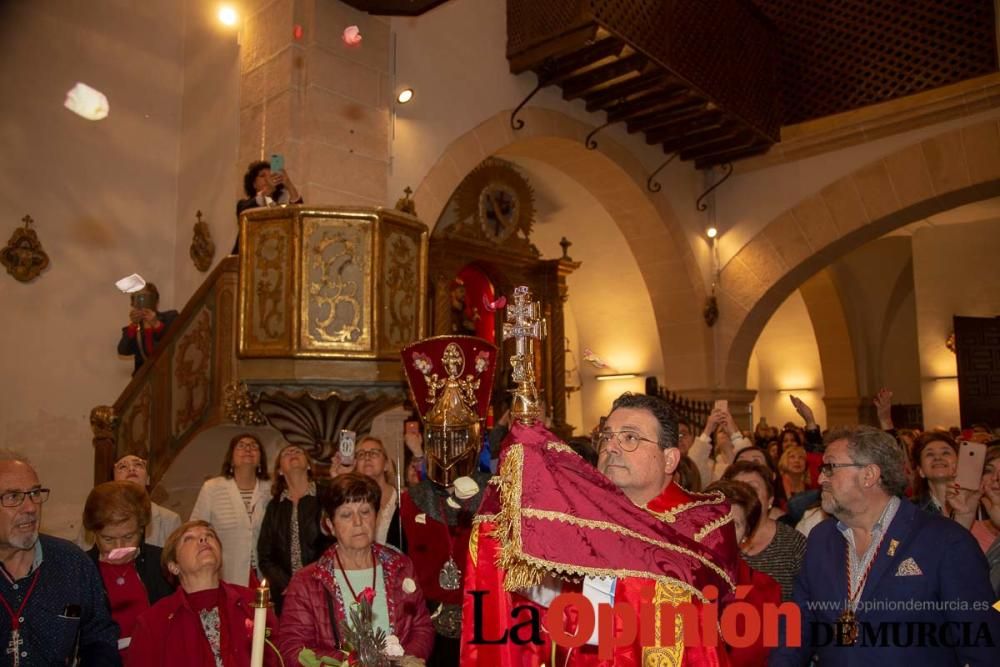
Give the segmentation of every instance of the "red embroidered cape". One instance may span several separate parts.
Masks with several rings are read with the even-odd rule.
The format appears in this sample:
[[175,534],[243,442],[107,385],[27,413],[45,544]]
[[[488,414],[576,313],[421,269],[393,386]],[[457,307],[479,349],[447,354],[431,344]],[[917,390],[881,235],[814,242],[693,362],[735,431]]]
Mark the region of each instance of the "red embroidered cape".
[[[577,582],[564,584],[563,591],[578,590],[582,576],[616,577],[615,604],[630,603],[637,609],[640,602],[651,602],[657,583],[698,601],[705,586],[714,585],[723,597],[733,591],[738,555],[728,504],[718,495],[693,495],[672,484],[643,510],[636,507],[616,486],[541,426],[514,426],[502,455],[499,476],[485,498],[472,536],[465,574],[461,664],[535,665],[550,661],[551,649],[548,632],[541,633],[542,644],[510,642],[484,645],[475,641],[499,639],[506,631],[530,617],[525,608],[512,618],[515,606],[534,607],[543,618],[545,610],[516,592],[539,582],[542,576],[553,575]],[[614,665],[619,667],[642,664],[643,649],[638,638],[630,644],[616,649],[612,660],[600,661],[593,647],[572,650],[569,655],[569,665]],[[703,667],[727,664],[724,649],[684,647],[682,666]],[[577,627],[570,609],[563,620],[563,628],[572,634]],[[481,595],[480,618],[476,620],[475,590]],[[566,664],[566,653],[560,648],[558,665]],[[529,632],[522,627],[519,637],[527,640]]]

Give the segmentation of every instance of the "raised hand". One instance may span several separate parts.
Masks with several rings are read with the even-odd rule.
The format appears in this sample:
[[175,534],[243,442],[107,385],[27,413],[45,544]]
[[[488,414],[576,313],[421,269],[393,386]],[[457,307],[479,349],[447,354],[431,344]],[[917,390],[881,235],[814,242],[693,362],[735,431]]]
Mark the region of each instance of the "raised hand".
[[817,425],[812,408],[795,395],[790,395],[791,402],[799,415],[803,418],[807,429],[814,429]]
[[890,389],[882,387],[877,393],[873,401],[876,408],[877,415],[881,429],[886,430],[890,430],[894,428],[891,416],[891,408],[893,393]]

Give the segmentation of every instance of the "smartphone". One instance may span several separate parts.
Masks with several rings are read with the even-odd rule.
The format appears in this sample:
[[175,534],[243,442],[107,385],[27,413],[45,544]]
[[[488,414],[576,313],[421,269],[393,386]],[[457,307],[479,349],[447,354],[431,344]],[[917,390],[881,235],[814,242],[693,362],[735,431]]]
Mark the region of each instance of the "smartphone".
[[354,462],[354,456],[356,433],[353,431],[341,429],[339,439],[339,451],[341,459],[341,463],[345,465],[352,465]]
[[419,434],[419,420],[407,420],[404,424],[404,432],[407,434]]
[[959,442],[959,449],[957,469],[955,480],[961,488],[974,490],[980,488],[982,475],[985,463],[985,457],[987,448],[986,444],[963,440]]
[[270,156],[269,160],[270,168],[272,172],[276,172],[281,171],[285,169],[285,164],[283,155],[275,153]]
[[728,411],[728,399],[719,399],[714,402],[713,410],[719,410]]

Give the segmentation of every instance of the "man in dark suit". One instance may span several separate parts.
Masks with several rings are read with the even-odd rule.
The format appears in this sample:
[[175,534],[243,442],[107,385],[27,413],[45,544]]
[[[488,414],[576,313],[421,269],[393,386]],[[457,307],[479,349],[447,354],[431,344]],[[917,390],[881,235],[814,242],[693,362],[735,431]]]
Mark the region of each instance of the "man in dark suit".
[[971,533],[950,519],[925,513],[901,497],[906,485],[902,451],[891,435],[867,426],[829,435],[820,476],[823,509],[834,517],[811,530],[804,562],[796,583],[793,599],[801,611],[801,647],[784,646],[771,652],[770,667],[807,666],[815,655],[823,667],[850,665],[957,667],[1000,664],[1000,615],[989,607],[994,601],[986,560]]

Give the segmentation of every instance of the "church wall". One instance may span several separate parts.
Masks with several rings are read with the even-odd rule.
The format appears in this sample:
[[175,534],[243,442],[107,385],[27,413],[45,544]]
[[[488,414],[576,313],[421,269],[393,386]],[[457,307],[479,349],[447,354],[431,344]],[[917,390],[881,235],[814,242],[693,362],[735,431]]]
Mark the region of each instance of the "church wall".
[[[894,402],[911,404],[920,402],[919,360],[917,346],[917,324],[912,293],[912,253],[910,236],[892,236],[869,243],[850,253],[830,266],[841,294],[855,355],[860,396],[871,398],[882,387],[889,387],[894,393]],[[905,294],[895,294],[900,287]],[[906,300],[906,291],[912,296]]]
[[[43,515],[43,530],[63,535],[74,535],[82,502],[92,485],[93,453],[88,418],[92,406],[112,403],[129,380],[133,364],[114,353],[121,326],[127,324],[128,300],[113,287],[116,280],[135,271],[159,284],[162,308],[180,306],[173,282],[177,211],[176,165],[179,147],[183,72],[181,67],[183,16],[171,1],[81,3],[64,0],[43,2],[11,2],[0,5],[0,37],[3,43],[4,117],[0,130],[7,168],[0,182],[0,234],[6,239],[24,214],[31,214],[51,266],[31,284],[18,283],[5,273],[0,276],[0,297],[6,326],[0,327],[0,377],[5,385],[0,406],[0,444],[24,451],[35,461],[43,484],[54,489]],[[106,93],[110,103],[110,116],[98,122],[83,120],[62,107],[67,89],[80,80]]]
[[751,171],[742,172],[737,161],[734,176],[716,191],[717,212],[720,229],[719,244],[721,266],[725,266],[734,255],[764,229],[767,224],[784,212],[828,185],[878,158],[949,130],[975,124],[983,120],[1000,116],[1000,109],[987,111],[919,128],[861,144],[811,157]]
[[185,24],[183,48],[183,88],[177,173],[177,199],[175,263],[175,289],[179,302],[184,302],[202,283],[207,275],[197,270],[189,254],[197,212],[201,211],[216,247],[212,268],[231,252],[237,233],[235,201],[244,196],[241,182],[244,165],[236,165],[236,155],[239,139],[239,47],[235,29],[223,26],[211,15],[216,6],[199,0],[184,0]]
[[779,428],[788,421],[801,424],[802,420],[791,404],[790,395],[796,395],[812,407],[818,423],[823,427],[827,425],[826,408],[822,399],[824,395],[823,375],[815,332],[801,293],[796,289],[775,312],[763,329],[751,356],[751,370],[748,374],[748,388],[758,390],[753,405],[754,426],[763,416],[768,424]]
[[[581,381],[580,412],[576,422],[567,415],[567,422],[576,427],[576,434],[587,434],[608,411],[613,400],[625,391],[644,392],[644,377],[651,375],[664,380],[664,369],[659,338],[649,296],[637,264],[630,251],[624,236],[599,202],[571,178],[547,164],[523,157],[512,159],[524,172],[535,191],[538,214],[533,239],[543,257],[557,258],[563,253],[558,241],[564,236],[573,243],[567,253],[582,266],[566,278],[578,337],[570,346],[575,353]],[[611,367],[600,369],[583,359],[584,348],[588,348]],[[636,373],[638,378],[597,382],[596,376],[615,373]]]
[[916,302],[916,312],[924,422],[925,428],[959,425],[957,370],[955,356],[945,345],[946,338],[953,329],[953,315],[992,317],[1000,315],[1000,267],[996,259],[1000,254],[1000,218],[981,222],[919,229],[913,235],[913,266]]

